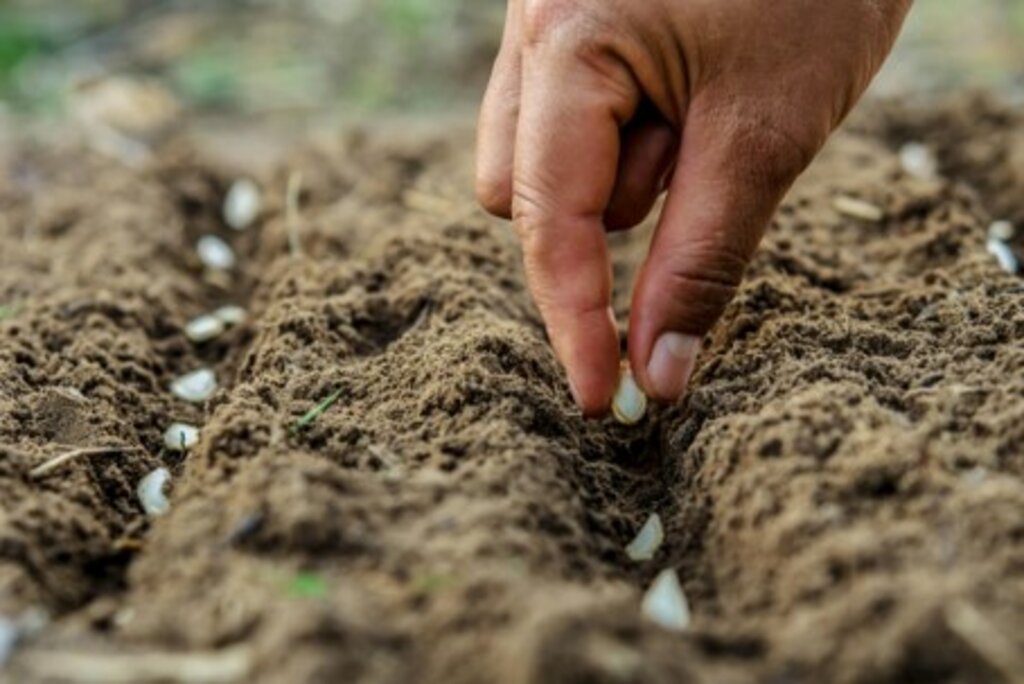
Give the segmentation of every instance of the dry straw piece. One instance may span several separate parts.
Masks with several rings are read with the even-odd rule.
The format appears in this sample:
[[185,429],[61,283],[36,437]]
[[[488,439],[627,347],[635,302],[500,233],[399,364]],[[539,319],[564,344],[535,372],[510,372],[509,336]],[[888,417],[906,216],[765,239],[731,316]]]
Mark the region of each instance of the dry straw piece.
[[864,200],[844,195],[836,197],[833,201],[833,206],[842,215],[861,220],[876,223],[882,221],[885,215],[883,210],[878,206]]

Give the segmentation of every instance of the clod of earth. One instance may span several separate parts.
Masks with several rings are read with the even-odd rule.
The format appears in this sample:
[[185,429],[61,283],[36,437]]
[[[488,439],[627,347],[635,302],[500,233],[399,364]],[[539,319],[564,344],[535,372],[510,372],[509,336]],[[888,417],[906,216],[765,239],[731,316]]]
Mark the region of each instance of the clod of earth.
[[174,423],[165,431],[164,438],[165,447],[173,451],[179,451],[184,452],[196,445],[199,442],[200,432],[198,428],[189,424],[179,423]]
[[233,229],[241,231],[250,227],[259,215],[262,208],[262,196],[259,188],[251,179],[240,179],[231,186],[225,198],[222,212],[225,223]]
[[841,214],[848,217],[870,222],[880,222],[884,217],[884,211],[878,206],[864,200],[848,196],[842,195],[835,198],[833,203],[834,208]]
[[613,399],[612,407],[613,415],[620,423],[629,426],[639,423],[644,417],[647,407],[647,400],[646,396],[637,384],[627,363],[624,362],[621,367],[619,384]]
[[217,389],[217,381],[213,370],[203,368],[185,375],[175,380],[170,387],[172,393],[179,398],[192,403],[202,403],[211,397]]
[[163,490],[170,478],[170,471],[166,468],[160,467],[146,475],[140,482],[137,488],[137,493],[141,506],[148,516],[155,517],[166,514],[170,509],[170,504]]
[[626,548],[626,553],[632,561],[647,561],[654,557],[664,540],[664,530],[660,516],[656,513],[652,513],[634,539]]
[[222,239],[214,235],[206,235],[197,240],[196,251],[201,261],[206,267],[216,270],[230,270],[236,265],[237,261],[235,253],[232,247]]
[[666,629],[674,631],[684,631],[690,626],[691,616],[689,606],[675,570],[670,568],[660,572],[644,596],[642,604],[642,612],[647,618]]

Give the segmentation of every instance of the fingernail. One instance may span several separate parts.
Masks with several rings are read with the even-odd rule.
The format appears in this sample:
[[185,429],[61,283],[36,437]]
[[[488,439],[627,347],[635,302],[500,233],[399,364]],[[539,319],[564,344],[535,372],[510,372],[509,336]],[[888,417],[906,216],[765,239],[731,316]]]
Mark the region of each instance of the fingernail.
[[648,378],[656,397],[664,401],[674,401],[682,395],[688,383],[701,347],[701,338],[694,336],[671,332],[662,335],[655,344],[647,368]]

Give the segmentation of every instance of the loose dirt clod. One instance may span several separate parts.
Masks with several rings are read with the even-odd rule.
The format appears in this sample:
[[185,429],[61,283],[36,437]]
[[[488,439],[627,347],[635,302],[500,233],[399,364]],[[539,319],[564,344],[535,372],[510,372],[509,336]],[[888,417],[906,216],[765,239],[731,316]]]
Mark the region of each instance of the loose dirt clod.
[[647,407],[647,398],[636,382],[629,367],[628,363],[624,362],[621,367],[619,385],[613,398],[612,411],[615,418],[624,425],[630,426],[639,423],[644,417]]
[[138,484],[137,493],[140,504],[148,516],[155,517],[166,514],[170,509],[170,504],[163,490],[170,478],[170,471],[166,468],[160,467],[146,475]]
[[240,179],[231,186],[225,198],[222,212],[225,223],[235,230],[244,230],[251,226],[259,215],[262,207],[262,199],[260,190],[256,183],[249,179]]
[[864,200],[848,196],[842,195],[835,198],[833,202],[833,207],[841,214],[853,218],[870,222],[880,222],[885,216],[884,211],[878,206]]
[[179,378],[172,383],[170,388],[172,393],[179,398],[192,403],[201,403],[212,397],[218,386],[215,374],[212,370],[204,368],[194,371]]
[[646,617],[664,628],[674,631],[684,631],[689,627],[691,619],[689,606],[675,570],[668,568],[659,573],[643,598],[642,611]]
[[656,513],[652,513],[648,518],[635,538],[626,548],[627,554],[632,561],[647,561],[654,557],[664,539],[664,531],[660,516]]

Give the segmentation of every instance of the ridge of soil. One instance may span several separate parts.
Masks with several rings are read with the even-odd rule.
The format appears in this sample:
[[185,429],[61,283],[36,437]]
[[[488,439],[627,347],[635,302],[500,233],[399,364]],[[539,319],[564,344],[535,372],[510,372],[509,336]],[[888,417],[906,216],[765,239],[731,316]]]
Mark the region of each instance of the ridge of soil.
[[[1024,671],[1024,281],[1003,272],[984,248],[992,218],[1024,221],[1024,114],[976,97],[920,109],[891,105],[865,110],[830,144],[782,205],[735,301],[710,335],[691,389],[677,406],[654,410],[638,429],[582,420],[572,403],[522,280],[517,245],[507,225],[483,217],[470,198],[470,131],[379,125],[299,150],[263,183],[266,205],[257,226],[241,234],[223,226],[218,209],[236,170],[219,167],[185,145],[172,147],[141,172],[59,143],[20,146],[0,158],[0,616],[43,606],[55,619],[18,649],[0,681],[86,680],[89,669],[68,655],[105,654],[130,675],[129,653],[232,653],[221,680],[392,682],[1018,682]],[[691,630],[675,635],[644,620],[638,608],[642,591],[665,566],[678,569],[695,618]],[[189,318],[230,302],[247,306],[249,321],[214,342],[196,347],[180,331]],[[626,321],[629,282],[646,249],[649,228],[614,237],[617,316]],[[134,493],[140,477],[161,464],[173,471],[172,511],[154,522],[145,519]],[[174,377],[204,365],[216,369],[221,389],[204,407],[184,404],[167,391]],[[894,150],[909,139],[936,146],[945,178],[926,182],[905,175]],[[229,278],[203,272],[192,246],[211,231],[233,243],[241,265]],[[653,510],[664,519],[667,540],[652,563],[632,563],[623,549]],[[201,443],[185,457],[164,450],[162,432],[174,420],[202,425]],[[70,447],[119,446],[143,450],[80,457],[39,478],[29,471]],[[885,209],[876,225],[841,216],[832,205],[837,195],[853,195]],[[304,179],[298,216],[285,209],[284,187],[296,172]],[[295,422],[335,391],[340,399],[304,429]]]

